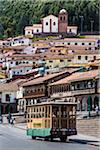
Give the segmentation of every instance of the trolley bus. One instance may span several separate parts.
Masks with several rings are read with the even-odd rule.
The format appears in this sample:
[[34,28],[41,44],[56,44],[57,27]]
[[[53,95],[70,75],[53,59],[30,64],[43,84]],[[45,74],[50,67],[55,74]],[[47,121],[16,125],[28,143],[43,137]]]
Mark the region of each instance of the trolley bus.
[[76,135],[77,134],[76,125],[76,103],[66,102],[54,102],[50,101],[52,102],[45,102],[32,105],[31,106],[27,106],[27,135],[32,137],[32,139],[36,139],[36,137],[40,137],[45,139],[46,140],[53,140],[53,138],[60,138],[61,141],[66,141],[67,137],[68,136],[72,135]]

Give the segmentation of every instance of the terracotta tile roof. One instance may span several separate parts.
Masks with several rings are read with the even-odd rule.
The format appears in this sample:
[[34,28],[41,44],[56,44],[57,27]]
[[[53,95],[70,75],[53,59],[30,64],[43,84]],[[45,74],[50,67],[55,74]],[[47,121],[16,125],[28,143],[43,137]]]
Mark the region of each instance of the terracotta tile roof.
[[33,30],[34,27],[32,26],[27,26],[26,25],[25,30]]
[[78,72],[74,73],[71,75],[67,77],[65,77],[65,78],[51,84],[50,83],[50,87],[51,85],[55,85],[64,84],[72,82],[77,81],[85,80],[93,78],[99,75],[100,71],[99,73],[99,70],[93,70],[89,71],[83,72]]
[[59,18],[57,17],[56,16],[51,14],[52,15],[49,15],[45,17],[41,18],[44,19],[50,17],[52,17]]
[[16,69],[28,67],[33,67],[33,64],[22,64],[20,65],[16,65],[18,66],[11,67],[11,69]]
[[8,83],[4,83],[0,84],[0,92],[5,92],[9,91],[12,92],[16,92],[18,89],[18,85],[25,81],[25,79],[19,79]]
[[4,83],[6,84],[1,84],[0,87],[0,92],[3,92],[10,91],[14,92],[18,90],[18,86],[14,83]]
[[66,73],[66,71],[62,71],[64,72],[50,74],[38,77],[39,78],[35,78],[23,84],[23,86],[27,86],[34,85],[42,83],[44,83],[44,81],[51,79],[59,75],[63,75],[61,74]]
[[75,53],[73,54],[77,55],[81,54],[82,55],[91,55],[95,54],[93,55],[100,54],[99,50],[76,50],[74,51]]
[[33,24],[33,28],[37,27],[36,28],[38,27],[39,29],[39,27],[42,28],[42,24]]
[[93,62],[88,62],[87,66],[96,66],[100,67],[100,60],[96,60]]
[[73,42],[75,41],[80,42],[95,42],[97,40],[94,38],[65,38],[64,41],[68,42],[66,41],[70,42],[74,41]]

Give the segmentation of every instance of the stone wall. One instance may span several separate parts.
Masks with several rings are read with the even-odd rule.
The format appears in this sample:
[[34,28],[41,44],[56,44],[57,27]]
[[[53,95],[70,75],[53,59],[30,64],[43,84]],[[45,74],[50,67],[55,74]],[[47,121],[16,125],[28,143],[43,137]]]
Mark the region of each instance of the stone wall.
[[100,138],[100,127],[99,129],[100,123],[100,118],[98,117],[96,118],[92,119],[94,118],[88,119],[78,119],[77,122],[77,128],[78,134],[82,134],[87,135],[98,137]]

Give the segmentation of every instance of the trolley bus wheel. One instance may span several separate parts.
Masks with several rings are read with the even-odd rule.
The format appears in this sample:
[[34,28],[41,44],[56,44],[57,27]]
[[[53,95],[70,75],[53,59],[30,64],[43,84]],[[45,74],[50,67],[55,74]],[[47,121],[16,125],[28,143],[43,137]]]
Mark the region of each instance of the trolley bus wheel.
[[32,136],[32,139],[36,139],[36,137],[34,136]]
[[50,141],[52,142],[53,141],[53,137],[50,137]]
[[45,141],[49,141],[49,138],[47,137],[44,138]]
[[63,136],[61,137],[60,138],[61,142],[66,142],[67,137]]

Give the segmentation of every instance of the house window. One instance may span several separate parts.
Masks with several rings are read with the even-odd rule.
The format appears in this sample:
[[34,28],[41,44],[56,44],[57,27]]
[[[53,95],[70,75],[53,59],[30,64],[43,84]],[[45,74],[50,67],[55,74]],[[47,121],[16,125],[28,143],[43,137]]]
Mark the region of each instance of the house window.
[[58,52],[61,52],[61,50],[58,50]]
[[77,84],[77,89],[81,88],[80,87],[80,84]]
[[91,45],[91,43],[88,44]]
[[16,60],[16,65],[18,65],[18,62]]
[[46,25],[48,25],[48,22],[46,22]]
[[81,60],[81,56],[78,56],[78,60]]
[[55,21],[54,23],[53,21],[53,25],[56,25]]
[[67,44],[70,45],[70,43]]
[[21,42],[24,43],[24,41]]
[[77,43],[74,44],[77,45]]
[[30,31],[28,31],[28,34],[30,34]]
[[85,45],[85,43],[82,43],[82,45]]
[[37,29],[37,32],[39,32],[39,29]]
[[68,62],[71,62],[71,60],[68,60]]
[[91,88],[92,86],[91,82],[92,83],[90,80],[88,83],[88,88]]
[[6,101],[10,101],[10,95],[8,94],[6,94]]
[[38,89],[38,92],[40,92],[40,89]]
[[62,17],[60,17],[60,20],[62,20]]
[[61,59],[60,62],[64,62],[65,61]]
[[85,56],[85,60],[88,60],[88,56]]
[[72,32],[71,28],[69,31],[70,32]]
[[96,60],[96,56],[94,56],[93,59]]
[[64,21],[65,19],[65,15],[63,19]]
[[54,62],[50,60],[49,63],[50,63]]

